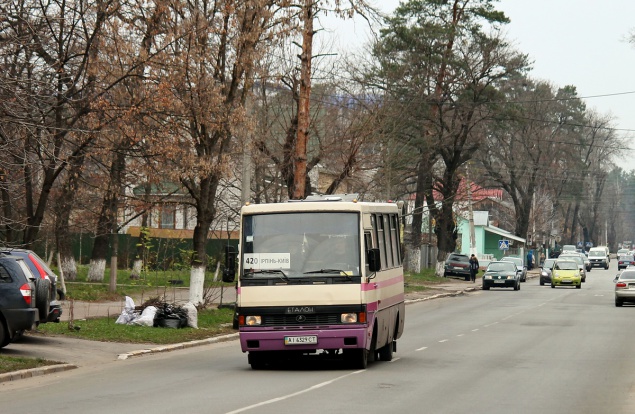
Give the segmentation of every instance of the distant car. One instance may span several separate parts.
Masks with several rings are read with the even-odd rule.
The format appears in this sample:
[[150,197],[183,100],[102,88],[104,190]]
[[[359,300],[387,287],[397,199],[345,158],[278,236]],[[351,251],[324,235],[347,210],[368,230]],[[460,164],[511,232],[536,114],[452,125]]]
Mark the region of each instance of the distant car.
[[619,307],[623,305],[624,302],[635,302],[635,268],[631,269],[630,268],[623,271],[617,275],[614,281],[615,283],[615,306]]
[[561,255],[556,261],[552,269],[551,286],[553,289],[557,286],[574,286],[580,290],[582,281],[581,275],[581,271],[578,264],[575,261],[567,259],[562,259]]
[[38,310],[34,307],[35,297],[34,286],[33,282],[29,280],[30,272],[26,263],[22,258],[11,256],[0,256],[0,348],[7,346],[20,332],[30,329],[34,326]]
[[609,269],[609,260],[604,249],[595,249],[593,248],[589,250],[588,256],[590,263],[592,267],[602,267],[605,269]]
[[624,269],[628,267],[628,266],[635,265],[635,257],[631,255],[620,255],[622,256],[618,256],[618,270]]
[[520,282],[520,275],[515,264],[509,261],[493,261],[495,262],[490,262],[482,278],[482,290],[488,290],[493,287],[511,287],[515,290],[520,290],[521,283]]
[[31,250],[26,249],[8,248],[0,248],[0,254],[10,255],[23,258],[35,279],[35,304],[38,309],[38,314],[36,320],[36,324],[51,322],[59,322],[59,319],[62,314],[62,308],[61,304],[57,299],[57,283],[58,277],[38,255]]
[[463,276],[467,282],[468,281],[471,280],[469,265],[469,258],[467,255],[452,253],[448,258],[445,263],[444,270],[444,277],[451,276]]
[[560,254],[559,259],[573,260],[574,261],[578,264],[580,270],[580,274],[582,282],[586,282],[586,269],[584,260],[581,256],[580,254],[567,252],[567,253]]
[[546,284],[550,284],[551,282],[551,278],[552,270],[553,266],[556,261],[556,259],[546,259],[541,267],[540,281],[539,282],[542,287]]
[[620,249],[616,252],[616,256],[618,257],[624,255],[631,255],[631,251],[628,249]]
[[520,278],[521,282],[525,282],[526,281],[527,271],[527,267],[525,266],[522,258],[514,256],[506,256],[501,259],[501,261],[505,261],[512,262],[516,265],[517,269],[520,273]]

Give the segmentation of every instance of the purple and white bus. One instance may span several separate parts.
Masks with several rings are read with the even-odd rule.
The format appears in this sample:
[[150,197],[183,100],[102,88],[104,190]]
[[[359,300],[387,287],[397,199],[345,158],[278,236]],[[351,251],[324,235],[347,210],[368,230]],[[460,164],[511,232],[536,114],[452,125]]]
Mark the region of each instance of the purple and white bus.
[[[356,195],[311,196],[305,200],[271,204],[248,204],[242,207],[239,251],[236,313],[242,352],[248,352],[248,360],[253,369],[260,369],[275,361],[303,355],[320,354],[351,362],[356,368],[366,368],[368,361],[390,361],[396,348],[396,340],[402,336],[405,315],[404,284],[400,238],[399,209],[395,203],[374,203],[357,201]],[[233,272],[224,279],[233,280]]]

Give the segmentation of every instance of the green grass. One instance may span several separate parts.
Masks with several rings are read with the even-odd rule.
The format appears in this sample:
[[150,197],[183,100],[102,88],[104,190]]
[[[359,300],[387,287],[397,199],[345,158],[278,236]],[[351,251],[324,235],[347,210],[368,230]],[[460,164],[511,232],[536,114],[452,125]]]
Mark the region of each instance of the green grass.
[[74,329],[69,329],[69,324],[62,322],[58,324],[43,324],[38,327],[38,332],[48,335],[60,335],[68,337],[108,342],[114,342],[148,344],[171,344],[207,338],[216,335],[234,332],[231,326],[233,315],[233,310],[225,308],[198,311],[198,325],[199,329],[187,328],[176,329],[147,327],[131,325],[115,324],[117,317],[109,318],[105,317],[83,320],[74,320]]
[[17,371],[20,370],[36,368],[45,366],[52,365],[60,364],[60,362],[52,361],[45,360],[40,358],[30,358],[14,357],[4,356],[0,355],[0,374]]
[[434,285],[439,284],[444,282],[444,279],[436,276],[434,269],[423,269],[420,273],[416,273],[408,272],[405,273],[405,293],[418,292],[428,290]]

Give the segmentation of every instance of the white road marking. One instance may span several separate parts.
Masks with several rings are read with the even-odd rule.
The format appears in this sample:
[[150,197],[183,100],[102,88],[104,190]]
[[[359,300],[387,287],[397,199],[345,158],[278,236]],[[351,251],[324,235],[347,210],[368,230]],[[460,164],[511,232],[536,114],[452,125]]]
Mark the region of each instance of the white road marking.
[[487,327],[495,325],[499,323],[500,322],[493,322],[493,323],[486,325],[483,326],[486,327]]
[[472,332],[475,332],[479,330],[478,327],[477,329],[473,329]]
[[399,360],[400,360],[399,356],[398,358],[394,358],[389,362],[393,363],[391,362],[395,362]]
[[461,337],[465,335],[464,334],[458,334],[457,337]]
[[439,343],[447,342],[449,340],[447,339],[443,339],[445,340],[440,340]]
[[323,382],[315,385],[303,390],[283,396],[272,399],[248,406],[226,413],[227,414],[234,414],[239,413],[253,409],[259,407],[288,399],[311,391],[331,384],[335,382],[350,376],[360,373],[364,372],[366,370],[360,370],[335,378],[332,380]]
[[422,347],[415,350],[416,351],[421,351],[427,349],[427,347]]

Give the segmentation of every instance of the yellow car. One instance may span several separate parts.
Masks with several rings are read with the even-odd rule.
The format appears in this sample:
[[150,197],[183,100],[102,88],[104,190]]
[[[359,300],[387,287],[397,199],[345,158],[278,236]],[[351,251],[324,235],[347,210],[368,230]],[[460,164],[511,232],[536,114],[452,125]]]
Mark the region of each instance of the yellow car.
[[554,264],[552,270],[551,287],[555,289],[555,286],[574,286],[579,290],[581,287],[582,279],[578,265],[575,261],[569,260],[562,260],[558,259]]

